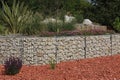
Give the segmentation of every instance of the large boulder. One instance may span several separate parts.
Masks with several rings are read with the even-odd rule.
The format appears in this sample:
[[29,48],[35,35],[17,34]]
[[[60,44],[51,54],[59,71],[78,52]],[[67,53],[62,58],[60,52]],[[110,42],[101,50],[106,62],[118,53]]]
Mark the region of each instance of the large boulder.
[[89,19],[84,19],[83,22],[84,25],[93,25],[91,20]]

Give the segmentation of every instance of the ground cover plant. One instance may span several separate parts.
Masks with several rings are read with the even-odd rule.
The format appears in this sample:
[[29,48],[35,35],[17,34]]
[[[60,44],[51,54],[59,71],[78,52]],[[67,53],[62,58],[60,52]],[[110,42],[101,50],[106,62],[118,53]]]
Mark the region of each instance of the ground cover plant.
[[51,70],[50,65],[37,66],[33,66],[23,65],[23,66],[20,72],[14,76],[10,76],[2,74],[2,71],[1,70],[4,70],[4,68],[1,64],[0,69],[0,78],[2,80],[22,80],[20,79],[25,80],[39,80],[37,79],[42,80],[119,80],[120,78],[120,56],[118,53],[117,55],[111,56],[103,57],[88,59],[78,60],[62,62],[57,64],[55,69],[53,70]]

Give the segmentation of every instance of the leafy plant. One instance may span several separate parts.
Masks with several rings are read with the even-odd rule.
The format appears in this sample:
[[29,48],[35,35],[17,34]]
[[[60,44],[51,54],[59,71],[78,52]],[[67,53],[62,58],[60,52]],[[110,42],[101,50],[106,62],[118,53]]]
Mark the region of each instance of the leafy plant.
[[5,27],[0,24],[0,34],[4,34],[6,32]]
[[74,23],[70,22],[72,23],[60,23],[62,24],[58,23],[48,23],[47,26],[47,30],[50,32],[57,32],[58,35],[61,31],[71,31],[75,29]]
[[22,60],[20,58],[16,57],[11,57],[7,59],[6,58],[4,67],[5,69],[5,74],[8,75],[14,75],[18,73],[19,73],[20,70],[22,66]]
[[50,32],[58,32],[59,34],[59,30],[60,32],[62,28],[62,24],[56,22],[54,23],[49,22],[51,23],[46,24],[47,26],[47,30]]
[[66,31],[73,30],[75,29],[74,22],[70,22],[72,23],[64,23],[62,26],[62,31]]
[[56,65],[56,61],[52,58],[51,59],[49,62],[50,67],[51,69],[55,69]]
[[118,16],[113,23],[113,28],[119,32],[120,32],[120,18]]
[[43,28],[44,30],[43,26],[44,25],[40,23],[41,19],[43,19],[41,17],[38,13],[34,13],[36,14],[33,14],[29,20],[29,22],[27,22],[25,26],[24,26],[22,31],[21,32],[22,34],[29,35],[36,35],[40,34],[41,31],[44,31]]
[[3,11],[2,10],[2,15],[1,15],[3,20],[6,25],[5,25],[8,29],[10,33],[17,34],[15,33],[20,33],[23,28],[29,21],[27,20],[30,20],[32,13],[33,12],[29,11],[27,6],[24,6],[24,3],[20,3],[19,0],[17,3],[16,0],[14,0],[11,8],[10,6],[9,8],[8,4],[2,1]]
[[118,17],[120,17],[120,13],[119,15],[120,11],[120,8],[119,10],[120,4],[119,5],[120,1],[120,0],[113,0],[115,1],[111,0],[112,1],[108,0],[91,0],[91,2],[92,6],[87,9],[85,15],[87,14],[89,15],[85,17],[88,18],[95,22],[105,25],[110,26],[112,26],[113,23],[115,18]]
[[[2,16],[0,16],[0,23],[2,23]],[[0,15],[2,15],[2,10],[0,10]]]
[[53,23],[48,23],[47,25],[46,23],[48,31],[51,32],[56,32],[57,28],[55,24]]
[[76,14],[75,16],[76,20],[78,23],[82,23],[84,18],[83,19],[83,15],[81,14]]

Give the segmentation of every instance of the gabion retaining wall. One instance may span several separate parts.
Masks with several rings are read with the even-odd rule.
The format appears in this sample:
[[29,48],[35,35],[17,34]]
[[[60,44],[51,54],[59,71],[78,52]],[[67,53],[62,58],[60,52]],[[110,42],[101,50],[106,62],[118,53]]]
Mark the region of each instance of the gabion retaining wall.
[[3,64],[4,60],[10,56],[16,56],[21,57],[25,65],[26,64],[35,65],[48,64],[48,63],[51,59],[55,59],[58,62],[62,61],[78,59],[89,58],[103,56],[111,55],[115,54],[120,53],[120,36],[119,34],[116,34],[112,35],[103,35],[85,36],[76,36],[58,37],[0,37],[0,64]]

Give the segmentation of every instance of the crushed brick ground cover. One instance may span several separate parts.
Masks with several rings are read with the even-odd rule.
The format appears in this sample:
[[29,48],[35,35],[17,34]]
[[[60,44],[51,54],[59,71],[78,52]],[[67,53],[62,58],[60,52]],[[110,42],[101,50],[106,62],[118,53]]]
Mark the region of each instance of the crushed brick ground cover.
[[118,55],[103,57],[88,59],[77,60],[71,61],[62,62],[56,65],[56,69],[55,70],[51,70],[49,65],[39,66],[26,66],[24,65],[21,70],[20,73],[14,76],[9,76],[2,74],[2,72],[4,69],[4,68],[1,64],[0,69],[0,80],[120,80],[120,56],[118,53]]

